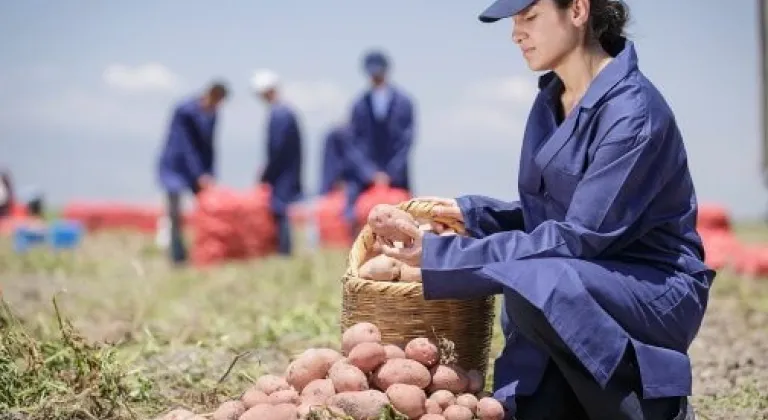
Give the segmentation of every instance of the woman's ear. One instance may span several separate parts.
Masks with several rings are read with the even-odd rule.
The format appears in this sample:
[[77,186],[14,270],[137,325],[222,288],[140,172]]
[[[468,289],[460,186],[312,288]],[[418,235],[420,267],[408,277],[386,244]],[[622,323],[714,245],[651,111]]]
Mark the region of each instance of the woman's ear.
[[590,0],[573,0],[570,12],[571,16],[571,20],[574,26],[581,28],[586,26],[589,22],[590,10]]

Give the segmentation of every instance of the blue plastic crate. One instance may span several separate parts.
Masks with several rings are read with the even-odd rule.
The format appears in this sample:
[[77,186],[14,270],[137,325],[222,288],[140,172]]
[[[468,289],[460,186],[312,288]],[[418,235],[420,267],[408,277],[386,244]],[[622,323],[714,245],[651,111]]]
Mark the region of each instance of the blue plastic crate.
[[29,225],[20,225],[15,228],[13,236],[13,245],[15,252],[20,253],[26,252],[30,248],[44,244],[46,240],[46,231],[42,228]]
[[51,223],[48,230],[48,241],[50,246],[55,249],[69,249],[76,248],[80,243],[84,234],[84,227],[80,222],[67,220],[60,220]]

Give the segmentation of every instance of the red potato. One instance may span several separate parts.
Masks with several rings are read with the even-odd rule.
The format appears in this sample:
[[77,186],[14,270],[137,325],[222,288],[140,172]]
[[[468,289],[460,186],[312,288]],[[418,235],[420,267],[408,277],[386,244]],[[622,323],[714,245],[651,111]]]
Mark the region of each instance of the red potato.
[[456,405],[464,406],[470,409],[474,414],[476,411],[476,407],[478,402],[478,398],[474,395],[470,393],[466,393],[460,395],[456,397]]
[[197,415],[189,410],[177,408],[167,413],[159,419],[162,420],[192,420]]
[[368,420],[377,418],[384,407],[390,403],[387,397],[383,392],[372,390],[365,390],[367,391],[343,392],[335,395],[329,399],[328,404],[331,406],[340,408],[346,415],[350,416],[355,420]]
[[332,382],[337,393],[368,390],[369,388],[367,377],[360,369],[350,364],[345,360],[340,360],[333,365],[329,372],[329,378]]
[[289,404],[270,405],[268,404],[261,404],[253,407],[246,411],[238,420],[296,420],[298,417],[298,409],[295,405]]
[[301,399],[298,393],[295,389],[290,389],[284,390],[277,391],[269,395],[268,398],[269,403],[273,405],[284,404],[291,404],[296,405],[300,403]]
[[452,405],[443,410],[442,416],[447,420],[472,420],[474,414],[466,407],[458,405]]
[[268,395],[274,392],[281,390],[290,389],[291,387],[288,383],[285,378],[275,375],[271,374],[267,374],[262,376],[257,380],[255,385],[257,389],[264,393]]
[[387,359],[386,349],[381,344],[373,342],[363,342],[352,348],[347,359],[350,364],[357,367],[364,373],[370,373],[384,363]]
[[489,397],[484,397],[479,400],[477,404],[476,413],[480,420],[503,420],[505,413],[503,405],[496,399]]
[[406,358],[405,353],[403,349],[395,345],[391,344],[388,344],[384,346],[388,361],[390,359],[399,359]]
[[428,339],[423,337],[413,339],[406,345],[405,350],[406,358],[419,362],[428,368],[432,367],[438,363],[440,359],[440,353],[438,347]]
[[305,351],[295,360],[290,364],[286,372],[286,382],[298,391],[301,392],[307,384],[317,379],[322,379],[326,377],[331,366],[337,361],[343,358],[341,354],[333,349],[325,348],[313,349],[312,348]]
[[428,398],[425,403],[425,406],[427,414],[442,414],[443,410],[443,409],[438,402],[430,398]]
[[429,371],[424,365],[416,361],[408,359],[394,359],[388,360],[373,373],[371,380],[379,390],[385,390],[395,383],[408,384],[424,389],[431,383],[431,377]]
[[399,276],[399,282],[418,283],[422,281],[422,275],[420,267],[415,267],[408,265],[404,263],[401,263],[399,269],[400,269]]
[[442,415],[435,413],[428,413],[418,419],[420,420],[447,420]]
[[308,403],[320,405],[324,404],[331,396],[335,395],[335,388],[331,379],[319,379],[311,382],[302,390],[301,395],[302,403]]
[[410,418],[418,418],[426,413],[426,395],[423,389],[413,385],[403,384],[392,384],[386,391],[386,395],[394,408],[399,412]]
[[467,390],[469,384],[469,380],[464,369],[457,365],[437,365],[430,370],[432,377],[432,381],[429,391],[446,390],[450,391],[455,395],[463,393]]
[[222,403],[213,414],[212,419],[215,420],[238,420],[241,415],[246,411],[245,405],[240,401],[227,401]]
[[401,274],[401,267],[403,264],[399,261],[382,253],[365,262],[359,269],[360,278],[377,281],[397,281]]
[[429,399],[435,401],[439,406],[443,410],[449,406],[456,404],[456,399],[453,393],[447,390],[437,390],[430,395]]
[[397,227],[397,223],[401,221],[412,225],[418,228],[418,224],[414,218],[408,213],[392,205],[384,204],[379,204],[374,207],[369,214],[368,219],[368,223],[375,235],[391,242],[397,242],[408,243],[412,240],[409,235],[403,232]]
[[268,395],[261,391],[256,386],[252,386],[242,395],[240,399],[243,403],[246,409],[248,409],[256,405],[263,404],[267,404],[269,400]]
[[377,326],[368,322],[361,322],[353,325],[343,332],[342,337],[342,354],[347,355],[357,345],[363,342],[373,342],[381,344],[381,333]]
[[468,384],[468,392],[473,394],[477,394],[483,390],[485,386],[485,380],[481,373],[477,370],[472,369],[467,372]]

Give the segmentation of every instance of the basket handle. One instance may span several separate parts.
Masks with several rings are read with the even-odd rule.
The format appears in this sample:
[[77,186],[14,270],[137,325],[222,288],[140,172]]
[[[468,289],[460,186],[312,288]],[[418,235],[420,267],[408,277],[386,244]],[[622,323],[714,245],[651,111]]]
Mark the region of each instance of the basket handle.
[[[420,219],[427,219],[431,221],[435,221],[446,225],[460,234],[465,234],[464,224],[457,219],[446,217],[436,217],[433,212],[434,207],[443,204],[436,201],[420,198],[415,198],[398,204],[397,208],[405,211],[415,218]],[[348,266],[346,274],[343,278],[344,283],[348,278],[359,277],[359,269],[368,254],[372,249],[375,242],[375,237],[371,228],[368,224],[365,224],[356,238],[351,247],[348,258]]]

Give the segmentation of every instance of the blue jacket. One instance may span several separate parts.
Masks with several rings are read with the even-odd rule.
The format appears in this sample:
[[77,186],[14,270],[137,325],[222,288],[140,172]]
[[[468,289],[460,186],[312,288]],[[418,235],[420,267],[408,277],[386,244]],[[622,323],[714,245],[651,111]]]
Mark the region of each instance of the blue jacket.
[[259,180],[271,186],[272,190],[271,207],[276,214],[285,215],[288,207],[291,203],[302,199],[303,195],[302,184],[302,139],[299,125],[294,111],[285,104],[276,104],[271,107],[267,129],[266,155],[267,163]]
[[158,176],[160,184],[167,191],[178,192],[185,189],[196,191],[198,178],[205,174],[214,176],[214,166],[215,152],[214,135],[216,123],[216,112],[206,112],[201,106],[199,97],[193,97],[178,104],[174,109],[164,145],[161,152],[158,163]]

